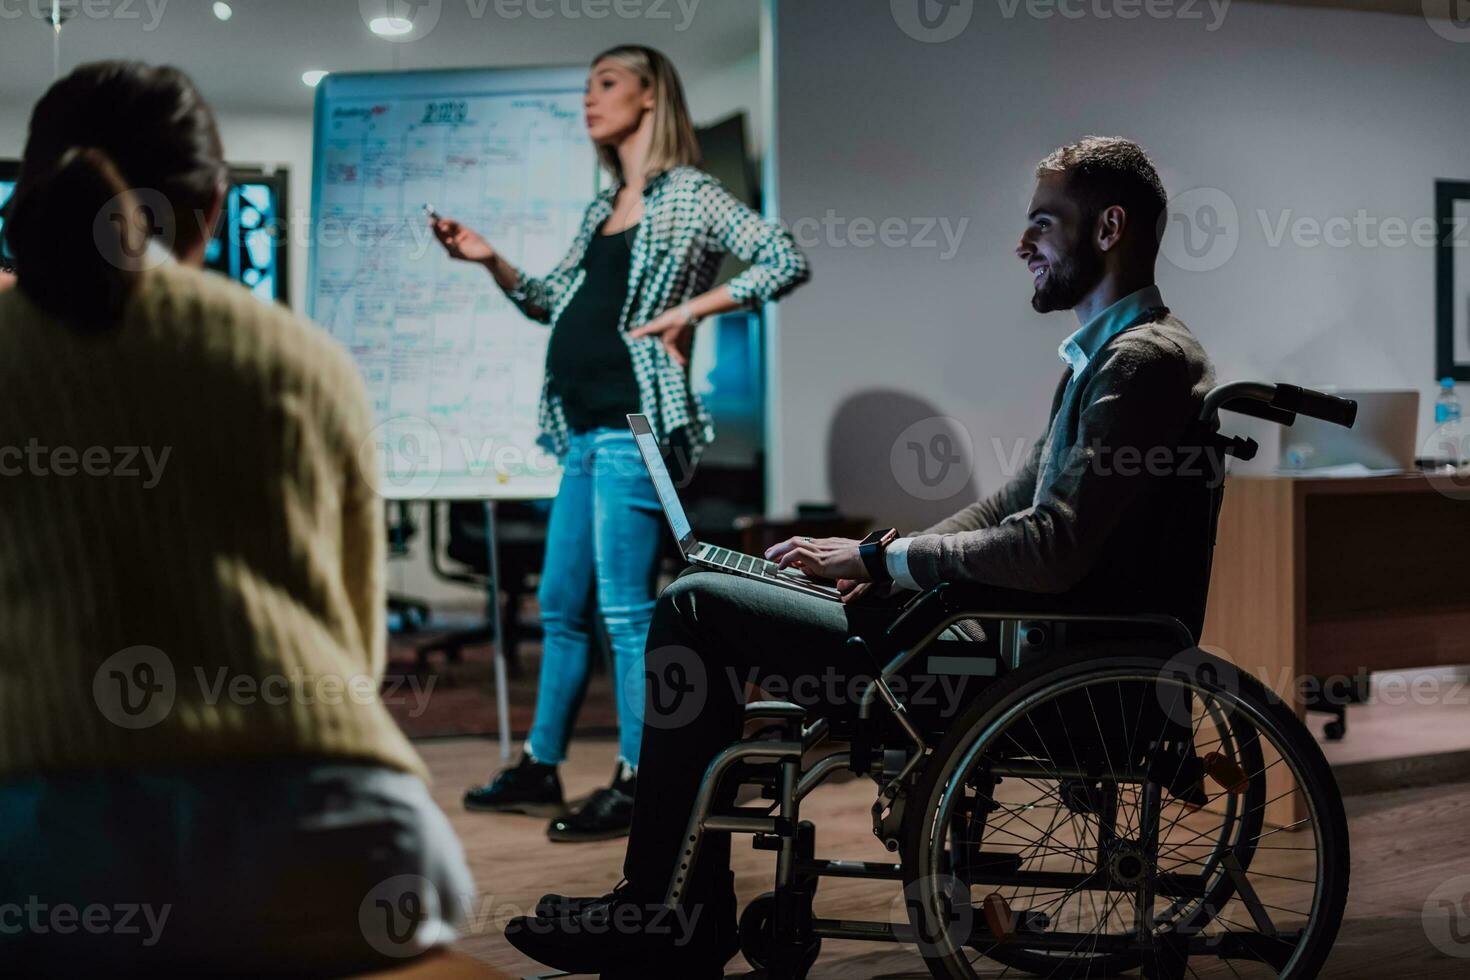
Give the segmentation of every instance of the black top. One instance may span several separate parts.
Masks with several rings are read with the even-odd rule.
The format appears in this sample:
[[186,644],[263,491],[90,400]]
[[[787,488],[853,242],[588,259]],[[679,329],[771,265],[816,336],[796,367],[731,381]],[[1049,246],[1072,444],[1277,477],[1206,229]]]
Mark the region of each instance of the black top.
[[626,415],[640,411],[639,392],[628,349],[618,329],[629,286],[632,239],[637,225],[624,231],[610,235],[599,233],[592,237],[583,260],[584,280],[556,322],[548,347],[547,368],[552,390],[560,397],[568,427],[576,431],[603,426],[626,429]]

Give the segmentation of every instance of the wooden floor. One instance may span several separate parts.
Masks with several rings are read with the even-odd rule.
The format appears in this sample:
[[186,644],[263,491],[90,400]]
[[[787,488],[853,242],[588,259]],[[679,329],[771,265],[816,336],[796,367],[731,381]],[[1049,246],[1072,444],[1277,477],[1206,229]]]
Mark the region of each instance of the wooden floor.
[[[1346,737],[1336,743],[1322,739],[1328,715],[1309,712],[1308,725],[1321,742],[1327,759],[1334,767],[1396,758],[1470,752],[1470,666],[1381,673],[1373,676],[1371,702],[1348,707]],[[1416,697],[1409,692],[1422,692]]]
[[[1454,958],[1436,949],[1426,935],[1423,916],[1429,894],[1448,879],[1470,874],[1469,783],[1348,798],[1353,858],[1352,886],[1347,914],[1326,978],[1448,978],[1470,976],[1470,958]],[[499,763],[492,741],[458,738],[418,744],[435,777],[434,794],[461,836],[482,894],[461,950],[519,977],[543,970],[519,955],[501,936],[506,920],[529,909],[542,893],[595,894],[609,890],[620,877],[623,841],[576,845],[552,844],[544,838],[544,821],[526,817],[466,813],[458,802],[464,786],[480,781]],[[819,856],[891,861],[872,836],[867,814],[875,796],[871,782],[855,781],[821,788],[804,803],[803,815],[817,823]],[[811,978],[921,978],[929,976],[912,950],[879,944],[828,942]],[[903,915],[892,886],[856,881],[826,880],[818,897],[818,914],[885,920]],[[563,774],[569,796],[582,796],[609,778],[614,751],[613,743],[584,740],[576,744]],[[735,867],[742,904],[770,887],[774,855],[736,842]],[[727,976],[745,977],[750,969],[738,955],[727,967]]]

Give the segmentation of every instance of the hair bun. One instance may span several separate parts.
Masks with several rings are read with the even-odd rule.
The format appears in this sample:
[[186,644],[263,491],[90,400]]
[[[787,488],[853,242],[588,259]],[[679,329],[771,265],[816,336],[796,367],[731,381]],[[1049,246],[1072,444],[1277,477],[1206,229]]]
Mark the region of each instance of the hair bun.
[[43,309],[71,322],[94,324],[115,320],[131,294],[148,241],[136,195],[130,189],[110,154],[98,147],[78,145],[63,150],[49,171],[24,183],[24,191],[15,195],[12,212],[4,232],[14,252],[20,288]]
[[103,61],[82,65],[52,85],[32,111],[24,158],[4,232],[18,268],[19,286],[41,309],[77,328],[105,329],[117,324],[137,282],[138,274],[158,262],[153,240],[172,252],[196,248],[209,232],[194,216],[206,214],[217,199],[223,157],[216,122],[190,79],[177,69],[127,61]]

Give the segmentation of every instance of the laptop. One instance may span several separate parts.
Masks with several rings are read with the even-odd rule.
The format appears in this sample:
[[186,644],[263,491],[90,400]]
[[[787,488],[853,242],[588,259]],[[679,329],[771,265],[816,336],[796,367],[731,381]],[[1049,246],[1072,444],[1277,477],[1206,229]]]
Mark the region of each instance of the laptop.
[[1290,428],[1282,430],[1277,471],[1283,474],[1355,466],[1382,473],[1414,471],[1420,395],[1417,390],[1369,390],[1327,389],[1332,393],[1358,402],[1356,423],[1351,429],[1303,415]]
[[785,588],[831,600],[841,600],[837,588],[813,580],[797,569],[779,569],[773,561],[698,542],[678,496],[646,415],[636,414],[626,416],[655,488],[670,528],[686,561],[699,567],[759,580],[776,587]]

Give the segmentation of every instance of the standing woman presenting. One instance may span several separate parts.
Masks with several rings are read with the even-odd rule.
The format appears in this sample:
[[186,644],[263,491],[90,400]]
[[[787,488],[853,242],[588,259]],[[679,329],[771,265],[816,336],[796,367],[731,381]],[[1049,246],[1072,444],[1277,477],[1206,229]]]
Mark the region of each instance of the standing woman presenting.
[[[700,319],[779,298],[810,277],[806,261],[787,232],[757,216],[701,169],[699,151],[679,78],[665,55],[643,46],[620,46],[597,56],[590,70],[584,103],[587,131],[613,184],[590,204],[568,256],[545,278],[527,277],[477,233],[450,219],[435,220],[434,232],[451,257],[482,265],[524,315],[552,326],[540,412],[542,439],[563,461],[564,475],[552,508],[539,595],[545,647],[534,723],[520,762],[464,795],[468,809],[556,815],[547,832],[552,840],[577,841],[625,836],[630,825],[643,717],[643,652],[654,605],[661,525],[660,505],[624,416],[645,413],[664,449],[692,466],[714,433],[708,414],[688,386],[688,361],[695,328]],[[585,685],[599,611],[611,639],[620,733],[619,756],[611,785],[598,790],[578,812],[567,817],[557,767],[562,761]],[[720,288],[711,288],[727,251],[750,263],[750,268]]]

